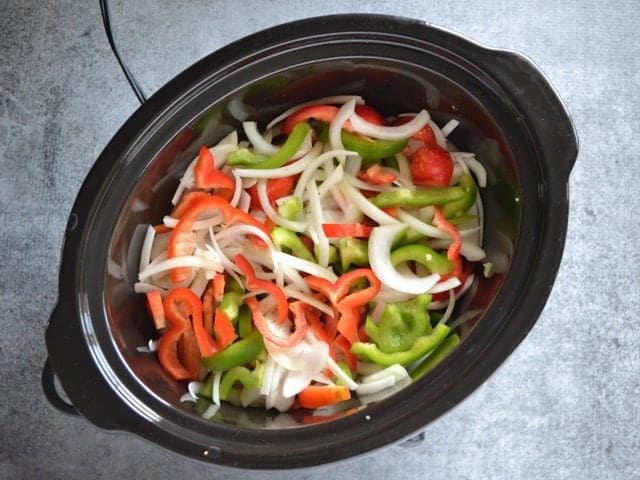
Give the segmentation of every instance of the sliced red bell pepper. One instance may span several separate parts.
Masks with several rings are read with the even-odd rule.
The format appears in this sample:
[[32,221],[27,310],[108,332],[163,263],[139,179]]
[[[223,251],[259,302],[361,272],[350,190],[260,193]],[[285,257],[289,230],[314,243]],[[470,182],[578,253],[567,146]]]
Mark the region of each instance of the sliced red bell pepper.
[[[305,281],[310,288],[323,294],[330,300],[338,315],[337,331],[343,335],[350,343],[358,342],[358,331],[362,308],[377,295],[381,287],[380,281],[370,268],[360,268],[344,274],[334,283],[323,278],[312,276],[305,277]],[[370,286],[350,293],[351,289],[362,279],[366,280]]]
[[[195,220],[204,213],[213,211],[222,213],[225,224],[242,223],[251,225],[263,231],[268,235],[269,233],[263,224],[247,213],[230,205],[228,201],[218,196],[208,195],[208,196],[195,199],[186,211],[182,215],[178,224],[173,230],[169,239],[167,251],[169,259],[170,258],[192,254],[194,247],[194,235],[192,231],[192,227]],[[191,268],[176,268],[171,271],[171,278],[174,283],[178,283],[187,279],[191,276]]]
[[[290,194],[293,190],[299,175],[292,175],[292,176],[270,179],[267,182],[266,187],[267,197],[272,206],[275,204],[275,200]],[[254,185],[246,190],[251,198],[250,208],[256,210],[262,210],[261,204],[258,196],[257,185]]]
[[257,278],[254,269],[246,258],[243,255],[239,254],[234,257],[235,264],[238,266],[245,277],[245,285],[250,291],[260,290],[264,291],[273,296],[277,303],[278,323],[282,323],[287,320],[289,307],[286,296],[280,287],[270,281]]
[[326,223],[321,225],[325,235],[329,238],[341,238],[345,237],[362,238],[368,238],[370,235],[373,227],[359,223],[347,224],[330,224]]
[[374,164],[358,174],[358,178],[374,185],[389,185],[393,183],[396,179],[396,175],[392,172],[384,169],[380,164]]
[[301,407],[313,409],[347,400],[351,398],[350,390],[347,386],[341,385],[311,385],[302,390],[298,395],[298,399]]
[[155,231],[155,234],[161,234],[170,232],[172,229],[163,224],[158,224],[153,227]]
[[214,340],[204,327],[203,318],[203,306],[201,301],[191,289],[187,288],[175,288],[169,293],[165,299],[165,313],[168,319],[171,314],[174,318],[180,317],[188,322],[191,317],[191,323],[200,353],[200,356],[209,356],[214,354],[219,350]]
[[453,163],[450,153],[437,145],[430,145],[416,150],[411,158],[410,169],[414,183],[419,185],[436,186],[446,187],[450,184],[453,172]]
[[335,347],[340,350],[342,356],[349,366],[349,367],[353,372],[357,367],[357,358],[351,351],[351,344],[347,338],[342,335],[338,335],[334,342]]
[[163,302],[160,291],[157,290],[146,293],[147,307],[152,318],[156,329],[160,330],[166,327],[166,321],[164,311]]
[[182,195],[178,204],[174,208],[171,213],[171,217],[179,219],[184,213],[186,211],[193,206],[194,203],[199,199],[204,198],[209,196],[209,194],[205,192],[196,190],[187,192]]
[[234,342],[238,335],[237,335],[233,325],[229,318],[221,308],[217,308],[215,314],[214,332],[216,341],[217,349],[222,350],[229,345]]
[[[168,327],[160,339],[158,346],[158,358],[164,370],[175,380],[193,380],[198,377],[200,354],[197,343],[193,340],[194,334],[189,317],[195,308],[197,311],[199,300],[191,290],[179,288],[171,290],[164,300],[163,304]],[[196,303],[191,296],[195,297]]]
[[447,253],[447,257],[453,264],[453,270],[451,275],[461,279],[462,273],[462,261],[460,256],[460,252],[462,245],[461,237],[458,229],[446,219],[440,207],[434,207],[434,222],[435,226],[441,229],[451,237],[453,241],[449,247]]
[[215,297],[214,292],[215,288],[211,280],[204,292],[202,299],[203,309],[203,321],[204,329],[212,336],[214,332],[214,327]]
[[285,338],[275,335],[271,331],[260,309],[259,303],[255,297],[249,297],[244,301],[251,311],[254,324],[256,328],[265,339],[276,345],[283,347],[291,347],[297,345],[304,337],[308,328],[308,324],[305,317],[304,306],[303,302],[293,302],[290,306],[291,310],[294,315],[294,332]]
[[235,182],[229,175],[222,171],[215,168],[215,164],[213,154],[206,146],[202,146],[199,152],[199,156],[194,167],[195,188],[208,189],[220,188],[233,190],[235,187]]
[[216,302],[221,302],[224,295],[225,287],[225,277],[224,273],[218,273],[214,276],[213,283],[213,295]]
[[[329,123],[334,119],[340,108],[330,105],[312,105],[303,108],[290,115],[284,122],[282,128],[282,133],[289,134],[296,124],[312,119],[324,122]],[[355,112],[362,118],[370,123],[377,125],[385,125],[384,119],[380,113],[372,107],[364,105],[356,105]],[[346,131],[354,131],[349,121],[342,126]]]

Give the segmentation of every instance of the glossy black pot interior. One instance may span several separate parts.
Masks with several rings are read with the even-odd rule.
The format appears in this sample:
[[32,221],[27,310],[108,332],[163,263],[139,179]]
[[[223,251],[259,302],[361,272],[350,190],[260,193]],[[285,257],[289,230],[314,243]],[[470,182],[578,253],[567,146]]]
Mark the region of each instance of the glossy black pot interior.
[[[159,91],[128,120],[102,153],[85,182],[70,216],[60,276],[60,297],[46,334],[50,361],[72,403],[90,421],[104,428],[130,431],[177,452],[206,461],[245,468],[293,468],[335,461],[407,438],[462,400],[491,374],[525,336],[542,310],[559,266],[567,222],[567,179],[578,151],[570,119],[546,80],[528,60],[514,53],[487,49],[443,30],[410,20],[368,14],[306,20],[258,33],[208,56]],[[203,419],[192,411],[192,404],[178,402],[185,388],[165,376],[154,356],[135,350],[155,335],[144,308],[143,296],[133,294],[139,252],[145,225],[158,222],[167,211],[180,174],[202,144],[212,145],[246,118],[266,121],[293,104],[323,96],[348,93],[359,94],[385,114],[428,109],[440,123],[454,117],[462,122],[451,138],[463,150],[475,152],[488,171],[488,187],[481,192],[485,208],[484,246],[490,258],[508,258],[506,272],[478,281],[463,307],[483,310],[463,331],[463,344],[432,373],[384,402],[364,408],[342,418],[315,425],[302,425],[300,416],[226,407],[218,424]]]

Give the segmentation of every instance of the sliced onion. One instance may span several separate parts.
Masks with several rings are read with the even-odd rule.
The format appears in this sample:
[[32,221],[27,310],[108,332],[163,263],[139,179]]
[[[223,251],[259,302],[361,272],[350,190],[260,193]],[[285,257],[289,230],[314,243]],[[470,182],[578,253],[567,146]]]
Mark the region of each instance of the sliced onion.
[[444,125],[441,130],[444,137],[448,137],[453,130],[458,127],[460,123],[457,119],[452,119]]
[[358,104],[363,104],[364,102],[361,96],[345,95],[338,96],[325,97],[302,103],[288,109],[269,122],[266,129],[269,129],[278,123],[279,123],[299,110],[305,107],[314,105],[331,104],[343,104],[353,99]]
[[310,290],[303,278],[297,270],[284,264],[280,263],[276,265],[276,270],[281,270],[283,275],[287,278],[291,287],[302,292],[306,293],[310,293]]
[[215,371],[214,376],[212,390],[212,399],[213,403],[219,406],[220,404],[220,385],[221,379],[223,372],[221,371]]
[[[462,285],[458,292],[454,291],[455,299],[460,298],[469,289],[472,284],[474,280],[475,276],[473,274],[468,277]],[[428,307],[428,310],[439,310],[446,307],[448,304],[448,302],[442,301],[431,301]]]
[[390,377],[394,379],[394,383],[404,378],[410,377],[407,371],[401,364],[393,364],[383,369],[364,376],[361,379],[361,383],[369,383],[386,377]]
[[358,390],[359,385],[348,376],[332,358],[328,356],[326,361],[326,365],[329,370],[338,378],[351,390]]
[[324,217],[322,209],[321,200],[316,186],[314,182],[312,182],[308,185],[309,195],[309,204],[312,230],[317,238],[317,242],[316,242],[318,249],[317,256],[318,262],[321,267],[327,267],[329,263],[329,241],[323,230],[322,225],[324,222]]
[[329,128],[329,142],[332,148],[338,150],[345,150],[341,139],[342,128],[345,122],[353,115],[355,115],[355,99],[352,99],[341,106],[333,120],[331,122]]
[[434,122],[430,119],[427,123],[430,127],[433,132],[435,138],[438,145],[446,150],[447,150],[447,142],[445,137],[439,126]]
[[235,187],[233,195],[230,201],[231,206],[238,207],[243,191],[243,183],[241,178],[237,175],[233,174],[235,181]]
[[[318,192],[321,198],[325,196],[329,192],[335,193],[339,193],[338,191],[334,191],[334,187],[343,179],[344,173],[343,165],[339,164],[334,170],[318,188]],[[335,200],[338,201],[338,199]]]
[[220,405],[218,405],[212,402],[202,414],[201,417],[207,420],[210,420],[216,415],[220,408]]
[[310,261],[302,259],[292,255],[281,252],[275,252],[274,257],[277,264],[281,263],[300,271],[329,280],[329,281],[334,282],[338,279],[337,275],[330,269],[322,266]]
[[429,237],[440,239],[447,239],[447,241],[450,241],[450,237],[444,232],[434,226],[428,224],[422,221],[416,217],[401,209],[398,209],[398,218],[404,222],[409,226],[415,230]]
[[162,298],[168,293],[167,290],[152,284],[143,282],[136,282],[134,285],[134,290],[136,293],[145,294],[154,291],[160,291]]
[[349,175],[356,176],[360,170],[362,165],[362,157],[358,156],[352,156],[346,159],[345,166],[345,173],[348,173]]
[[345,175],[345,177],[349,183],[360,190],[372,191],[379,192],[388,191],[392,189],[392,187],[385,185],[377,185],[366,182],[361,180],[354,176],[350,175]]
[[439,274],[433,274],[426,277],[420,277],[405,275],[398,272],[391,263],[390,256],[390,250],[396,236],[407,227],[403,225],[386,225],[373,228],[369,241],[368,253],[372,269],[381,282],[388,287],[399,291],[416,295],[427,292],[436,285],[440,278]]
[[203,270],[198,270],[189,288],[195,293],[197,297],[201,298],[211,278],[207,278]]
[[387,214],[372,203],[347,181],[343,180],[339,185],[341,189],[344,193],[365,215],[381,225],[398,225],[399,221]]
[[433,294],[443,292],[457,287],[462,284],[459,279],[455,277],[453,277],[438,283],[436,285],[429,289],[427,293]]
[[305,166],[304,171],[300,177],[294,191],[293,195],[299,198],[302,198],[307,185],[317,169],[326,161],[343,156],[352,156],[358,154],[354,152],[345,150],[330,150],[326,152],[312,159],[312,160],[309,164]]
[[475,317],[484,311],[481,309],[476,309],[474,310],[468,310],[464,312],[455,319],[449,326],[451,330],[453,330],[463,324]]
[[447,307],[441,319],[437,322],[440,323],[446,324],[446,323],[449,319],[450,318],[454,308],[455,304],[456,296],[453,289],[449,290],[449,298]]
[[[223,216],[217,214],[209,218],[193,222],[191,229],[194,231],[207,229],[211,226],[215,226],[221,224],[223,220]],[[164,216],[163,219],[163,223],[166,227],[171,228],[175,228],[180,220],[176,218],[168,216]]]
[[155,235],[155,230],[153,226],[149,225],[146,232],[143,244],[141,251],[139,266],[139,271],[143,271],[149,266],[152,248]]
[[[256,178],[281,178],[294,175],[306,170],[309,165],[322,151],[322,144],[318,141],[304,156],[296,161],[282,167],[271,169],[250,169],[234,168],[233,170],[234,174],[241,177]],[[250,186],[245,183],[245,189]]]
[[278,151],[279,149],[264,139],[264,138],[257,129],[257,123],[253,121],[244,121],[242,125],[247,138],[251,143],[255,151],[260,154],[267,155],[272,155]]
[[365,120],[355,113],[351,115],[350,120],[352,127],[357,132],[375,138],[385,140],[397,140],[406,139],[412,136],[421,130],[430,120],[430,116],[426,110],[421,110],[410,122],[397,126],[382,126],[376,125]]
[[[460,254],[466,258],[470,261],[479,261],[485,258],[486,254],[483,249],[474,243],[467,241],[463,241],[461,247]],[[439,249],[448,248],[452,243],[450,239],[440,239],[436,240],[430,240],[429,245],[433,248]]]
[[400,184],[405,187],[412,187],[413,185],[409,162],[405,155],[401,153],[397,153],[395,157],[398,165],[398,170],[399,174],[397,179],[398,179]]
[[260,179],[257,184],[257,192],[261,207],[265,213],[273,222],[290,230],[297,232],[305,232],[308,226],[307,222],[289,220],[279,215],[272,206],[267,194],[267,183],[266,179]]
[[315,298],[312,296],[288,286],[285,286],[283,289],[284,293],[289,297],[294,298],[303,302],[313,307],[330,316],[333,316],[334,314],[332,307]]
[[221,272],[225,269],[220,262],[198,255],[194,255],[190,256],[181,256],[171,258],[150,266],[138,274],[138,279],[142,281],[156,274],[177,268],[202,268],[215,270],[217,272]]

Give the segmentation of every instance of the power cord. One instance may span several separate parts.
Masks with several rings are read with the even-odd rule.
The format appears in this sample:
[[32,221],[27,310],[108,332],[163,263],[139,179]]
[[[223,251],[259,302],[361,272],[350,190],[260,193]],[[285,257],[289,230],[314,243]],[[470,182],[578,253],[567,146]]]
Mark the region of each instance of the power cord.
[[129,84],[137,98],[141,104],[146,101],[146,97],[142,89],[129,69],[121,57],[116,47],[112,33],[107,1],[108,0],[99,0],[104,29],[111,49],[119,64]]

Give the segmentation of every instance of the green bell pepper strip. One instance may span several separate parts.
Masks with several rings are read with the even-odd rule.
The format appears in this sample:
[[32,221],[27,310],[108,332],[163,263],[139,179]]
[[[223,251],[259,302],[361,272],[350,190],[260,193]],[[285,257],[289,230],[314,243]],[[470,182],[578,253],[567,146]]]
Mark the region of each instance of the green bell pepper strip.
[[264,347],[263,339],[259,332],[256,330],[247,337],[235,342],[228,346],[223,350],[211,356],[201,358],[201,363],[207,368],[211,370],[227,371],[236,366],[244,365],[249,362],[253,361]]
[[258,363],[254,370],[250,370],[243,366],[237,366],[232,368],[224,374],[221,380],[219,391],[221,400],[227,400],[231,391],[236,383],[237,382],[241,383],[244,387],[260,388],[262,382],[264,367],[262,363]]
[[376,160],[380,160],[386,157],[391,157],[402,151],[408,142],[408,139],[394,140],[373,140],[348,131],[342,130],[341,137],[345,149],[356,152],[365,160],[371,161]]
[[402,232],[397,235],[392,244],[392,249],[407,245],[418,243],[426,238],[426,236],[410,227],[406,227]]
[[236,323],[239,312],[239,308],[242,302],[241,298],[242,294],[238,292],[233,291],[224,294],[221,302],[220,307],[227,316],[232,323]]
[[369,266],[368,245],[368,241],[349,237],[344,237],[339,240],[338,248],[340,255],[341,264],[343,271],[347,271],[352,265],[359,266]]
[[227,163],[231,166],[235,166],[257,168],[255,167],[265,161],[270,157],[253,152],[247,148],[241,148],[229,153],[227,157]]
[[252,318],[250,310],[247,306],[243,304],[239,307],[238,318],[238,332],[240,337],[244,339],[250,336],[254,329],[253,327]]
[[427,309],[432,295],[422,294],[410,301],[387,304],[381,317],[377,324],[368,317],[365,323],[365,330],[370,339],[374,342],[381,352],[390,353],[403,352],[411,349],[416,341],[421,337],[431,333],[431,326]]
[[374,197],[370,199],[374,205],[380,208],[397,207],[424,207],[434,205],[445,205],[453,202],[457,202],[464,199],[467,193],[461,186],[455,186],[451,187],[434,187],[422,190],[417,190],[409,188],[398,188],[380,193]]
[[464,195],[459,199],[450,203],[445,204],[442,209],[443,215],[447,218],[463,215],[469,210],[476,200],[476,185],[471,175],[465,174],[460,177],[457,188],[461,188],[464,192]]
[[[330,264],[332,264],[338,261],[338,252],[337,248],[333,245],[329,245],[329,249],[328,262]],[[314,252],[316,259],[319,255],[319,246],[318,244],[314,244]]]
[[383,366],[390,366],[396,363],[406,366],[421,358],[442,343],[450,331],[450,328],[444,324],[438,324],[431,334],[422,336],[417,339],[409,350],[392,353],[386,353],[381,351],[376,344],[372,343],[355,342],[351,348],[351,352],[365,360]]
[[446,338],[431,354],[410,373],[411,378],[415,381],[424,376],[446,358],[460,343],[460,339],[458,335],[454,333]]
[[413,261],[419,263],[427,268],[430,272],[444,275],[450,273],[453,268],[452,262],[448,260],[446,256],[438,253],[434,250],[427,246],[422,244],[412,244],[400,247],[392,251],[390,255],[391,262],[394,267],[400,263],[408,261]]
[[[255,153],[253,158],[244,151],[242,154],[234,152],[229,154],[227,162],[230,166],[243,166],[247,168],[264,169],[270,169],[279,168],[291,160],[301,147],[307,135],[311,130],[310,124],[303,122],[296,125],[291,132],[285,142],[277,152],[268,157],[260,159]],[[240,153],[243,149],[236,151]]]
[[278,213],[283,217],[288,220],[295,220],[302,211],[303,207],[301,199],[297,197],[290,197],[283,202],[278,208]]
[[240,285],[233,277],[226,275],[225,278],[225,286],[224,291],[225,293],[236,292],[242,295],[246,292],[244,290]]
[[281,227],[277,226],[271,230],[271,237],[275,245],[282,249],[284,247],[291,251],[292,254],[297,257],[311,262],[316,263],[316,259],[296,233]]
[[206,399],[211,400],[212,396],[214,376],[214,373],[210,373],[205,382],[200,390],[197,395],[198,397]]

